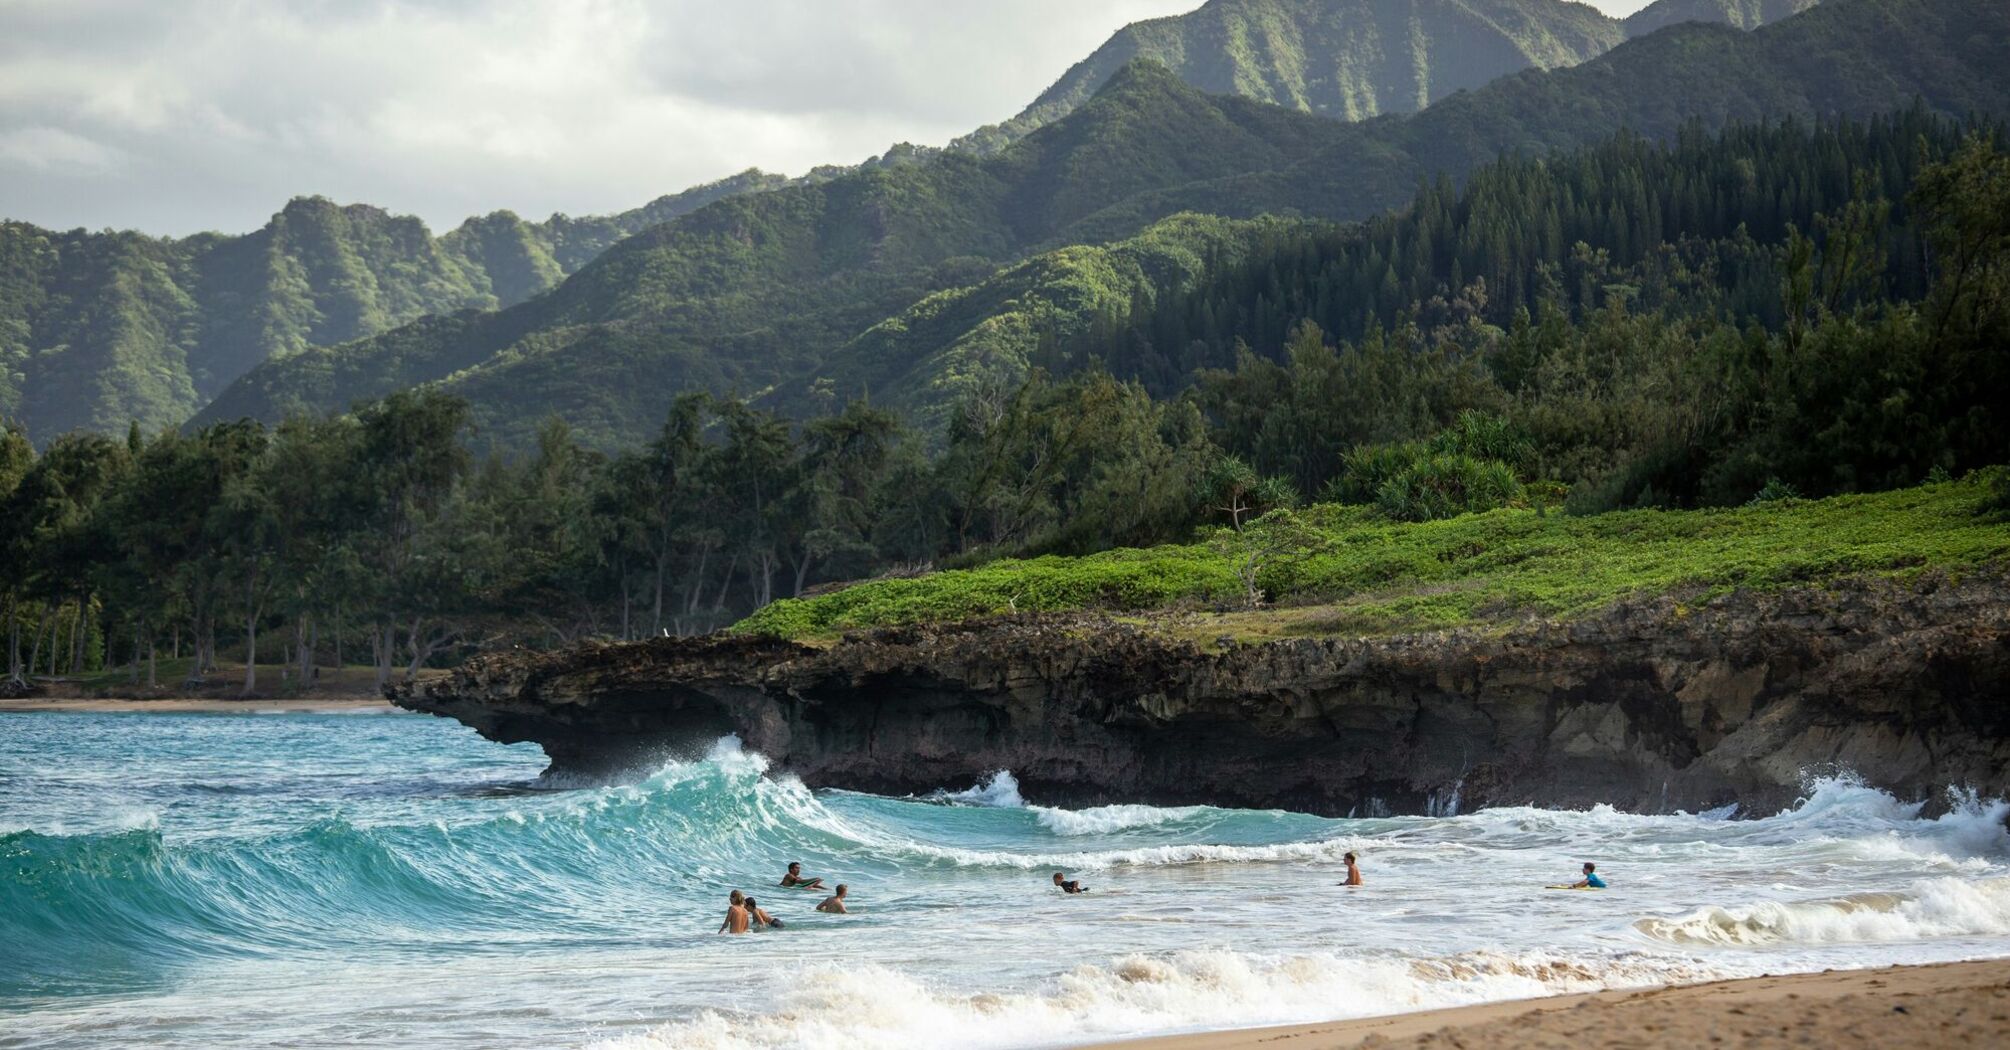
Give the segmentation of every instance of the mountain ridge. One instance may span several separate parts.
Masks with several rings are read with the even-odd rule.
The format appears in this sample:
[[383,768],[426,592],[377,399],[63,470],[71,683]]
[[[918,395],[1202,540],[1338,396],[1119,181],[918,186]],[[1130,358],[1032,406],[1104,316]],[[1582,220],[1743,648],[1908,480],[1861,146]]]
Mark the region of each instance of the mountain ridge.
[[1142,57],[1158,60],[1190,83],[1212,93],[1230,93],[1349,121],[1420,110],[1443,97],[1527,69],[1551,69],[1585,62],[1632,38],[1683,21],[1710,21],[1750,30],[1810,8],[1819,0],[1659,0],[1626,19],[1613,19],[1587,4],[1563,0],[1212,0],[1192,12],[1131,23],[1066,72],[1016,116],[960,137],[948,148],[988,154],[1069,113],[1126,63]]
[[[835,179],[805,199],[797,189],[731,199],[631,239],[546,297],[495,318],[454,322],[264,364],[204,412],[208,420],[347,407],[341,398],[376,396],[409,381],[437,382],[474,400],[478,417],[503,442],[523,440],[532,421],[557,412],[597,444],[623,444],[652,429],[675,391],[694,388],[745,395],[775,392],[787,404],[823,383],[850,397],[863,392],[855,377],[820,370],[845,344],[935,294],[981,284],[986,275],[1045,249],[1119,241],[1183,210],[1238,219],[1271,214],[1354,220],[1406,203],[1420,180],[1437,172],[1455,177],[1499,155],[1578,147],[1625,128],[1663,139],[1694,118],[1707,128],[1734,121],[1872,115],[1917,99],[1943,114],[2010,109],[2010,77],[1992,57],[2010,37],[2010,14],[1982,0],[1833,0],[1805,15],[1750,33],[1709,25],[1671,26],[1572,69],[1526,72],[1444,100],[1421,113],[1345,125],[1231,96],[1202,95],[1161,66],[1136,62],[1085,107],[988,159],[948,152],[931,164]],[[372,361],[394,362],[397,371],[372,373]],[[926,358],[929,348],[907,345],[903,355]],[[444,325],[478,327],[475,339]]]

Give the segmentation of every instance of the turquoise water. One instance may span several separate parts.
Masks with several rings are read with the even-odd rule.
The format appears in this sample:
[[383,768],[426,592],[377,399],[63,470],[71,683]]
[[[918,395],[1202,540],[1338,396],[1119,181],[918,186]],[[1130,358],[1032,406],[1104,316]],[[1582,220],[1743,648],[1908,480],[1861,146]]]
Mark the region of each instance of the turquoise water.
[[[1943,818],[1838,777],[1814,783],[1800,806],[1759,820],[1508,809],[1434,818],[1331,820],[1290,813],[1132,806],[1061,810],[1020,798],[1008,773],[917,800],[808,790],[727,741],[625,787],[548,784],[536,748],[494,746],[453,723],[410,715],[31,715],[0,716],[0,1046],[636,1046],[640,1047],[1043,1046],[1159,1031],[1343,1017],[1603,987],[1840,966],[2010,955],[2010,845],[2001,802],[1961,796]],[[774,887],[787,860],[852,887],[855,916],[817,915],[814,895]],[[714,935],[730,888],[752,891],[787,927],[738,938]],[[1538,887],[1574,877],[1580,859],[1598,860],[1612,891],[1552,894]],[[1369,886],[1339,889],[1339,855],[1360,851]],[[1055,869],[1090,883],[1091,894],[1065,898],[1046,884]]]

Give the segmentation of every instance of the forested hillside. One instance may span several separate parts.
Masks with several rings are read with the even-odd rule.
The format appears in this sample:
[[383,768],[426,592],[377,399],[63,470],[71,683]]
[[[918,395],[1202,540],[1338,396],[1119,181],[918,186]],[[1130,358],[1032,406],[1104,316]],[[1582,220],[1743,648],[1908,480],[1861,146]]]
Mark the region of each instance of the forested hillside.
[[[317,199],[297,199],[255,234],[163,240],[130,233],[43,230],[21,223],[0,224],[0,417],[20,420],[39,441],[76,426],[115,432],[133,420],[151,428],[188,419],[249,369],[276,356],[363,339],[427,316],[508,307],[551,289],[621,238],[733,194],[789,186],[793,180],[751,172],[613,216],[527,222],[506,211],[479,217],[436,239],[415,220]],[[1079,107],[1132,58],[1158,60],[1191,85],[1347,120],[1406,110],[1523,68],[1568,65],[1596,55],[1651,22],[1699,18],[1750,27],[1800,9],[1810,0],[1662,0],[1622,26],[1584,5],[1554,0],[1216,0],[1190,15],[1132,25],[1069,73],[1019,118],[963,140],[966,150],[988,154]],[[972,270],[956,266],[942,275],[910,274],[841,315],[759,325],[701,322],[671,338],[710,340],[754,367],[685,361],[656,380],[711,389],[764,385],[795,370],[817,368],[822,350]],[[441,355],[431,335],[412,333],[396,341],[418,357],[367,377],[313,360],[298,367],[328,384],[364,377],[363,393],[436,378],[486,359],[469,347]],[[1342,218],[1398,203],[1408,191],[1410,171],[1352,171],[1356,199],[1324,203],[1304,187],[1249,199],[1262,205]],[[1162,202],[1121,203],[1127,194],[1193,180],[1157,173],[1113,196],[1117,210],[1066,239],[1095,241],[1125,237],[1172,210]],[[335,404],[312,390],[274,388],[269,399],[242,392],[206,417]],[[925,164],[937,151],[901,146],[861,167],[868,170]],[[1022,256],[1022,230],[1004,250],[979,242],[957,250],[998,264]],[[1124,170],[1131,159],[1107,155],[1076,175],[1079,181]],[[1182,196],[1180,206],[1212,211],[1233,207],[1204,192]],[[855,170],[825,166],[792,182],[811,187]],[[616,337],[608,357],[639,359],[655,356]],[[804,340],[803,348],[777,361],[770,339]],[[1233,170],[1281,166],[1289,158],[1258,151],[1258,163]],[[610,409],[604,428],[623,434],[625,411]],[[458,334],[457,322],[441,321],[435,331]],[[1196,148],[1230,139],[1203,136]],[[812,394],[784,391],[791,404]]]
[[1213,0],[1192,13],[1133,23],[1072,68],[1014,119],[976,131],[951,148],[990,153],[1074,111],[1126,64],[1142,58],[1158,62],[1195,87],[1216,94],[1237,94],[1278,105],[1349,121],[1416,110],[1454,91],[1477,87],[1514,71],[1576,64],[1602,53],[1625,38],[1621,25],[1588,5],[1560,0]]
[[780,177],[750,172],[616,215],[528,222],[506,211],[477,218],[436,239],[419,220],[363,205],[340,206],[319,197],[294,200],[257,232],[240,236],[206,234],[176,240],[125,232],[53,231],[18,222],[0,222],[0,417],[18,420],[40,441],[77,427],[117,433],[134,421],[149,429],[182,423],[246,370],[272,356],[375,334],[430,314],[507,306],[548,290],[624,236],[727,196],[781,184]]
[[614,448],[644,436],[680,390],[763,395],[799,411],[873,391],[888,405],[937,419],[979,380],[1009,381],[1023,372],[1027,336],[1041,329],[1063,337],[1089,320],[1064,303],[1035,319],[1010,283],[1075,268],[1115,267],[1138,275],[1054,295],[1102,311],[1109,298],[1149,297],[1198,270],[1191,249],[1160,257],[1147,280],[1138,247],[1073,251],[1001,276],[998,269],[1065,245],[1120,242],[1175,213],[1361,219],[1400,205],[1433,177],[1459,178],[1503,153],[1532,155],[1587,144],[1629,127],[1656,141],[1737,121],[1882,113],[1914,101],[1932,113],[2004,113],[2010,106],[2010,71],[1997,57],[2010,42],[2010,8],[1983,0],[1835,0],[1795,18],[1749,33],[1704,24],[1671,27],[1573,69],[1526,73],[1446,99],[1418,114],[1343,125],[1236,98],[1200,94],[1158,65],[1134,63],[1078,111],[987,159],[958,156],[722,202],[631,240],[551,293],[497,314],[433,319],[369,340],[273,361],[251,372],[203,414],[206,421],[342,409],[352,400],[432,381],[468,398],[488,438],[522,447],[542,417],[562,415],[592,444]]
[[[366,341],[276,359],[246,375],[202,414],[202,420],[279,417],[289,411],[343,409],[352,400],[440,379],[469,398],[485,431],[504,441],[524,442],[548,413],[564,416],[595,444],[612,447],[647,433],[680,390],[756,391],[815,370],[832,349],[935,291],[965,286],[1040,245],[1080,240],[1070,231],[1083,218],[1131,198],[1173,186],[1284,166],[1337,141],[1345,125],[1236,97],[1206,95],[1180,82],[1161,66],[1139,63],[1109,83],[1090,105],[991,158],[945,154],[928,163],[861,171],[821,183],[732,198],[629,239],[546,295],[501,313],[434,318]],[[849,398],[860,388],[847,377],[832,376],[837,392]]]
[[950,148],[990,153],[1075,110],[1124,65],[1141,57],[1164,64],[1188,83],[1212,93],[1231,93],[1344,120],[1362,120],[1382,114],[1413,112],[1459,90],[1475,89],[1512,72],[1574,65],[1596,57],[1626,39],[1684,21],[1715,22],[1750,30],[1811,8],[1817,0],[1659,0],[1621,22],[1572,0],[1213,0],[1194,12],[1130,24],[1063,76],[1016,117],[965,136]]
[[[853,398],[802,424],[737,400],[676,397],[644,440],[607,456],[548,420],[525,455],[482,458],[467,404],[436,389],[397,393],[354,414],[108,437],[71,433],[39,453],[16,433],[0,437],[0,576],[15,677],[122,662],[139,681],[164,642],[194,653],[195,672],[277,630],[304,677],[330,644],[370,650],[385,678],[476,647],[707,630],[830,581],[1179,542],[1185,549],[1012,566],[782,609],[757,622],[784,633],[1017,607],[1144,606],[1178,598],[1241,605],[1268,591],[1352,603],[1348,630],[1568,609],[1643,587],[1967,564],[2002,556],[2010,461],[2010,160],[1995,126],[1960,126],[1920,109],[1867,123],[1746,125],[1661,146],[1630,134],[1564,157],[1501,160],[1456,186],[1428,186],[1405,213],[1352,229],[1282,221],[1177,220],[1071,267],[1051,259],[1007,272],[1019,288],[971,293],[1064,303],[1079,281],[1164,280],[1172,291],[1103,313],[1076,334],[1037,337],[1023,382],[979,384],[949,408],[938,438]],[[1917,485],[1924,494],[1791,513],[1544,524],[1548,517],[1624,509],[1762,505]],[[1708,536],[1737,565],[1610,557],[1590,577],[1565,543],[1686,543]],[[1733,536],[1745,521],[1777,522],[1808,538],[1847,518],[1850,543],[1812,552],[1773,533]],[[1532,511],[1434,530],[1392,529],[1505,508]],[[1374,596],[1389,581],[1456,583],[1406,597]],[[1351,508],[1294,516],[1307,501]],[[1470,585],[1512,568],[1503,586]]]
[[1658,0],[1623,20],[1622,24],[1627,37],[1640,36],[1679,22],[1719,23],[1742,29],[1751,29],[1795,15],[1815,5],[1819,0]]

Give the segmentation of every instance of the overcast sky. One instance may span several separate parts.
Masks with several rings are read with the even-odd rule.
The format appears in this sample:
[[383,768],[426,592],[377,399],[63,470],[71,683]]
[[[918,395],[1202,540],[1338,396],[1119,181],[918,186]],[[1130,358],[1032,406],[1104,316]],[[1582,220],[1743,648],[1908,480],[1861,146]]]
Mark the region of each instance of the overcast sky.
[[[855,163],[899,141],[935,144],[1009,116],[1126,22],[1196,8],[1201,0],[174,0],[0,0],[0,216],[56,227],[131,227],[162,234],[255,229],[290,197],[311,193],[418,214],[440,231],[471,215],[506,207],[532,218],[613,211],[754,166],[795,175],[818,163]],[[1609,12],[1632,10],[1645,0],[1600,0]]]

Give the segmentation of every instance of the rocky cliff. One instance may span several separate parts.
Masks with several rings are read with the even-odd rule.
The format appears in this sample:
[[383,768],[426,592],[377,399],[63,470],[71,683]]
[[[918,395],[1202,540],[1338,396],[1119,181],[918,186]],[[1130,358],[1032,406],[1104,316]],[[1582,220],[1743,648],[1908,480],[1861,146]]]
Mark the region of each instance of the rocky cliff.
[[730,731],[811,785],[897,793],[964,785],[995,769],[1012,769],[1030,799],[1065,804],[1122,801],[1280,807],[1330,814],[1439,811],[1448,804],[1580,806],[1601,801],[1644,812],[1740,803],[1767,811],[1791,799],[1807,774],[1845,768],[1904,796],[1929,797],[1954,784],[2002,796],[2010,785],[2010,576],[1866,581],[1687,601],[1669,596],[1622,603],[1586,619],[1383,638],[1306,638],[1258,644],[1198,643],[1164,627],[1085,618],[1028,618],[862,632],[823,649],[768,639],[721,636],[483,657],[450,679],[393,697],[401,706],[459,719],[495,741],[537,741],[560,770],[605,770],[699,747]]

